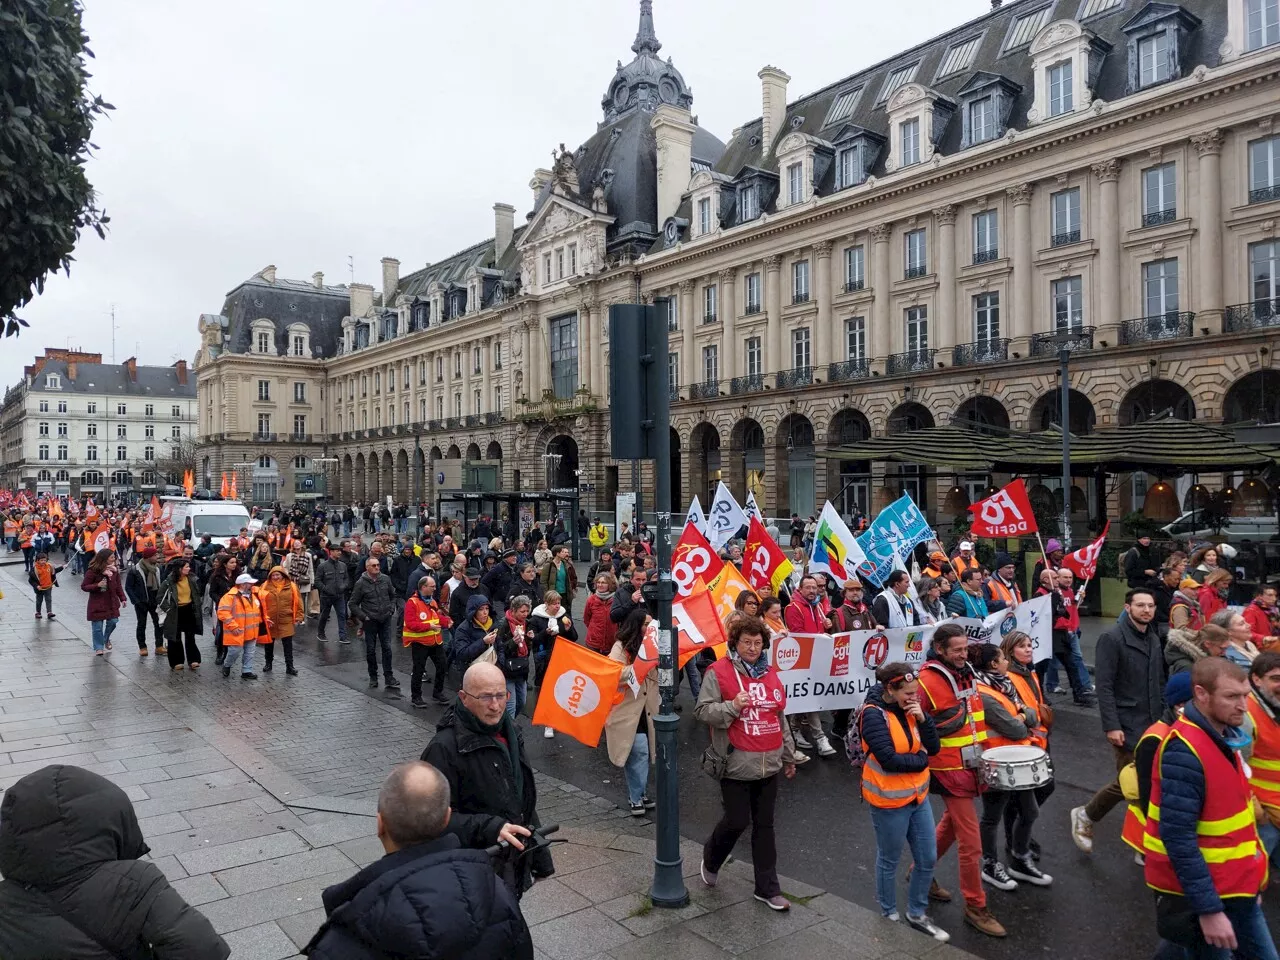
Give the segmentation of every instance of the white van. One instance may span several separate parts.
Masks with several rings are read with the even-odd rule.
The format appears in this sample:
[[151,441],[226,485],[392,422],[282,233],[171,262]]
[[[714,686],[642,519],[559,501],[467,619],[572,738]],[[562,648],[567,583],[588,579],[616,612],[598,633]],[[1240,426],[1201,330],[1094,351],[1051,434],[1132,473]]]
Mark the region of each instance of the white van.
[[1280,525],[1276,516],[1256,517],[1228,517],[1219,530],[1206,523],[1205,510],[1183,513],[1178,519],[1161,528],[1163,533],[1173,539],[1219,543],[1237,543],[1246,539],[1255,542],[1265,542],[1280,535]]
[[250,525],[249,513],[242,503],[232,500],[193,500],[183,497],[165,497],[161,499],[162,507],[171,507],[174,531],[186,531],[190,542],[195,546],[203,535],[208,534],[216,544],[227,547],[231,539],[238,536],[241,529]]

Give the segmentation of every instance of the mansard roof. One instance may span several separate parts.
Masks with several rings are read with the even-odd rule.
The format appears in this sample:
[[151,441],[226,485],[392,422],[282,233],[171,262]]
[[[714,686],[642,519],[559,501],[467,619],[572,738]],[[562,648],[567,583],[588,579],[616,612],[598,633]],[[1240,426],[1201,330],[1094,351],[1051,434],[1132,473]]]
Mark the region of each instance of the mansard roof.
[[312,357],[333,357],[341,337],[341,320],[349,312],[350,292],[346,285],[326,285],[318,287],[311,283],[280,278],[270,281],[259,274],[239,285],[228,293],[220,314],[225,334],[222,350],[229,353],[251,353],[254,321],[263,319],[272,321],[276,351],[284,354],[290,327],[300,323],[308,329]]

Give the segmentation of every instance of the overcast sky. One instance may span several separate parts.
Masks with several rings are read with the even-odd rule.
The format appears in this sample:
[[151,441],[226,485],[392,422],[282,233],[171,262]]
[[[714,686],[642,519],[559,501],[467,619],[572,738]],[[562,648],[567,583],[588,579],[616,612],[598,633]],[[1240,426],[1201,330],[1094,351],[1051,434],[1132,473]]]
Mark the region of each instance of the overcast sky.
[[[479,4],[432,0],[279,0],[86,0],[85,22],[94,52],[92,89],[117,107],[94,131],[99,150],[88,171],[113,222],[105,242],[91,232],[81,240],[69,279],[59,274],[21,315],[33,325],[17,340],[0,341],[0,383],[10,386],[44,346],[84,348],[112,358],[111,308],[115,305],[117,362],[137,354],[140,363],[167,364],[196,352],[198,315],[219,312],[227,290],[271,263],[284,278],[307,279],[319,269],[330,282],[355,280],[380,285],[380,257],[398,257],[403,274],[492,235],[492,205],[500,200],[516,206],[518,224],[531,207],[530,176],[562,141],[572,150],[596,131],[601,100],[618,60],[631,60],[639,0],[491,0]],[[726,142],[732,129],[761,114],[759,68],[768,62],[791,74],[790,101],[984,13],[990,0],[908,0],[904,2],[801,0],[654,0],[656,34],[692,89],[698,122]]]

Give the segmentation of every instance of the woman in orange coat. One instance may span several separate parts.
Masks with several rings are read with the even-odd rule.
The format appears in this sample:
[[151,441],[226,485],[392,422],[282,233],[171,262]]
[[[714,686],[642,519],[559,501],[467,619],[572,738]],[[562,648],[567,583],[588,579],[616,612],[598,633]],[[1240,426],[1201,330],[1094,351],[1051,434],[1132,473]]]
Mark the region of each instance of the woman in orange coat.
[[270,623],[266,641],[259,641],[264,651],[263,673],[272,672],[275,642],[278,638],[282,642],[287,675],[297,676],[293,658],[293,639],[295,626],[304,623],[304,611],[299,591],[282,566],[277,565],[272,567],[266,581],[259,586],[258,592],[265,613]]

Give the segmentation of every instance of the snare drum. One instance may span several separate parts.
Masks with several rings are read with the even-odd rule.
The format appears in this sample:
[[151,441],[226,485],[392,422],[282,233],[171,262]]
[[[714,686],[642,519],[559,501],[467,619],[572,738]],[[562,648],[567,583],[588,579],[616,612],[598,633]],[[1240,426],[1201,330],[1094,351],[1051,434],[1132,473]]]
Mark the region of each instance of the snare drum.
[[1009,745],[991,748],[984,751],[981,759],[983,779],[989,788],[1006,791],[1031,790],[1053,780],[1052,762],[1048,754],[1042,748],[1030,745]]

